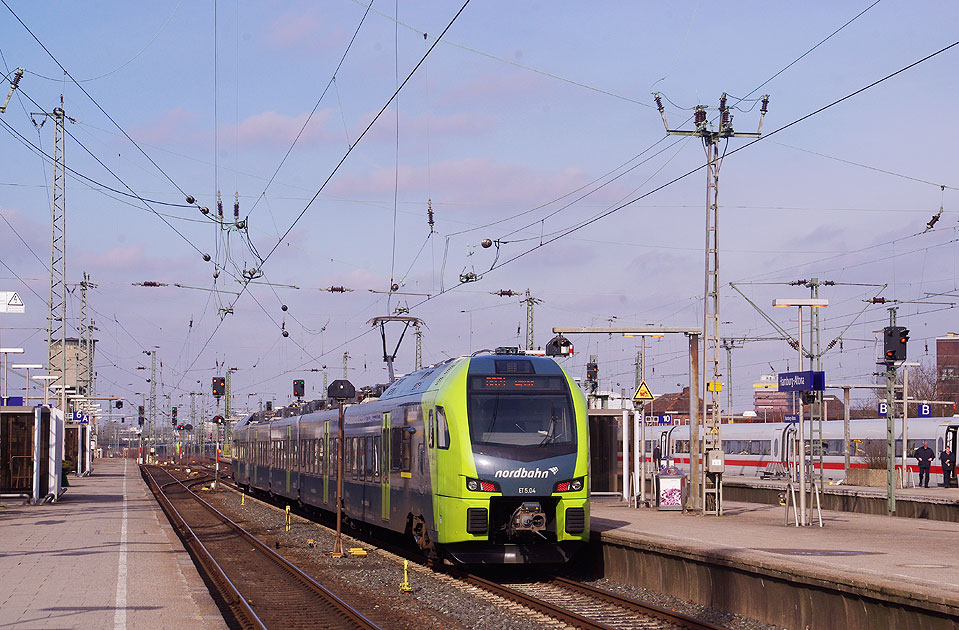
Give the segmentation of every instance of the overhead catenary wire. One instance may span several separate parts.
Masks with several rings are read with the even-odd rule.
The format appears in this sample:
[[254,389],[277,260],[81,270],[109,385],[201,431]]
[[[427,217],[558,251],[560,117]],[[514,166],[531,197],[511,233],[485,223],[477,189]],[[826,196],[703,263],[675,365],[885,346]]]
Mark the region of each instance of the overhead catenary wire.
[[[950,44],[829,103],[810,112],[762,136],[729,151],[727,155],[732,155],[750,147],[852,98],[927,61],[940,55],[959,45],[959,40]],[[491,267],[490,271],[500,268],[587,226],[605,218],[684,179],[705,168],[704,164],[685,172],[633,199],[625,202],[589,219],[579,223],[543,242],[533,246]],[[460,285],[455,285],[426,298],[410,308],[414,308],[437,298]]]
[[[248,214],[252,213],[261,198],[265,197],[267,191],[272,184],[280,170],[286,162],[294,148],[312,119],[331,86],[335,86],[336,77],[360,31],[372,7],[373,0],[370,0],[345,49],[332,73],[330,78],[303,124],[269,179],[261,194],[255,201]],[[353,147],[349,140],[347,131],[348,146]],[[346,129],[346,122],[344,117],[344,129]],[[337,97],[339,100],[339,94],[337,89]]]

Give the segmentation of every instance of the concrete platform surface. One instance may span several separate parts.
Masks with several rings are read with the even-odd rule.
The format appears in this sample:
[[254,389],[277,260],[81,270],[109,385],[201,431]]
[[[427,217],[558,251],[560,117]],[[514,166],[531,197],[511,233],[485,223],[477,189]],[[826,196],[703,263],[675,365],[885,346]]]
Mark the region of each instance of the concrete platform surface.
[[227,627],[191,559],[143,481],[133,459],[99,459],[91,477],[70,478],[71,486],[57,504],[30,506],[7,503],[0,510],[0,629],[67,628],[184,628],[219,629]]
[[[930,485],[930,488],[916,487],[897,488],[895,493],[897,500],[901,499],[920,502],[959,505],[959,488],[948,488]],[[828,484],[823,487],[824,494],[844,495],[875,498],[885,500],[887,493],[886,487],[853,486],[842,484]],[[724,486],[733,485],[739,485],[754,488],[767,488],[781,491],[786,489],[787,481],[783,479],[762,479],[758,477],[750,476],[724,475],[723,480]]]
[[806,578],[950,606],[959,606],[959,569],[954,550],[959,548],[959,523],[893,518],[873,515],[823,511],[824,528],[784,526],[784,507],[770,505],[725,502],[725,516],[719,517],[630,508],[616,499],[594,498],[591,502],[591,528],[595,537],[605,541],[635,544],[646,549],[665,549],[672,553],[705,560]]

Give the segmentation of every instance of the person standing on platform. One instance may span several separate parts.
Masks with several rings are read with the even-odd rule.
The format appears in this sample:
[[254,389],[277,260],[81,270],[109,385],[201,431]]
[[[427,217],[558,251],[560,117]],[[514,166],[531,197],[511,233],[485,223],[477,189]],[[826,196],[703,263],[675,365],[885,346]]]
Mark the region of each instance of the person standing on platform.
[[928,441],[924,441],[923,446],[917,449],[914,454],[918,462],[919,470],[919,485],[928,488],[929,484],[930,468],[935,455],[934,451],[928,447]]
[[950,446],[947,444],[944,450],[940,455],[940,460],[943,472],[943,486],[947,488],[951,487],[951,480],[954,475],[956,459],[954,454],[951,450]]

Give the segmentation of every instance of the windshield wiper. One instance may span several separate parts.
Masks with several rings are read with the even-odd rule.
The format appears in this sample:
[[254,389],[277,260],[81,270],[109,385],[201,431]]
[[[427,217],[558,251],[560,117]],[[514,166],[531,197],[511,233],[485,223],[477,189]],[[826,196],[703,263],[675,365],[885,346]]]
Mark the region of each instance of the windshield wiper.
[[551,414],[549,428],[539,446],[543,446],[554,441],[562,436],[553,433],[557,423],[557,417],[555,411],[555,405],[551,405]]

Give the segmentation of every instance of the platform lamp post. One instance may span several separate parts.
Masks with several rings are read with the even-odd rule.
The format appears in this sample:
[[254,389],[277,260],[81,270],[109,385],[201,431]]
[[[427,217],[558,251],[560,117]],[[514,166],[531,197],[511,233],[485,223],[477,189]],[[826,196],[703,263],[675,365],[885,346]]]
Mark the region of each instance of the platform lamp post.
[[14,369],[26,369],[25,392],[24,402],[25,406],[30,406],[29,386],[30,384],[30,369],[42,369],[45,367],[40,364],[14,364],[10,367]]
[[35,381],[44,383],[44,406],[49,406],[49,391],[52,381],[58,380],[61,376],[57,375],[43,374],[45,375],[36,375],[31,378]]
[[3,386],[2,395],[4,399],[4,405],[7,395],[8,369],[8,354],[22,354],[25,350],[22,348],[4,348],[0,347],[0,352],[3,356]]
[[339,407],[338,422],[337,461],[336,519],[336,535],[333,550],[330,556],[338,558],[342,556],[342,522],[343,500],[344,450],[344,406],[347,401],[355,398],[355,388],[347,379],[336,379],[328,386],[327,393],[328,398],[336,401]]
[[[806,462],[804,424],[804,413],[802,401],[801,395],[799,401],[798,435],[799,447],[799,500],[800,526],[806,526],[811,521],[807,517],[806,511],[807,495]],[[822,298],[801,298],[783,299],[773,299],[772,307],[798,307],[798,334],[797,338],[798,358],[798,372],[803,370],[804,358],[802,339],[802,307],[819,308],[828,306],[828,299]]]

